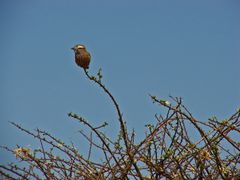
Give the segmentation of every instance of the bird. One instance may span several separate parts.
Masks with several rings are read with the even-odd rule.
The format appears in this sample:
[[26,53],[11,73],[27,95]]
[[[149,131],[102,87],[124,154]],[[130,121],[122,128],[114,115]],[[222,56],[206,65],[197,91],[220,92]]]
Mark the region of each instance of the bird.
[[71,48],[75,53],[75,60],[76,64],[86,70],[87,68],[88,70],[89,66],[91,60],[91,56],[89,52],[87,50],[85,46],[81,44],[79,44],[75,45],[75,46]]

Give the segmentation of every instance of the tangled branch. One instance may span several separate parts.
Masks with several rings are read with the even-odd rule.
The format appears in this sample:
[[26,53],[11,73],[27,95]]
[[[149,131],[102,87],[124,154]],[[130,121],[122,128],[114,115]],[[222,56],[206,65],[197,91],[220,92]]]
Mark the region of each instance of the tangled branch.
[[[92,124],[84,118],[74,113],[69,113],[68,116],[77,121],[91,132],[89,136],[82,131],[79,132],[89,144],[87,156],[84,156],[74,144],[67,144],[45,131],[39,129],[30,131],[15,123],[11,122],[15,127],[39,141],[40,149],[32,149],[25,147],[17,146],[14,150],[8,147],[2,146],[3,149],[13,154],[19,162],[4,165],[0,165],[0,178],[9,179],[96,179],[102,180],[105,179],[227,179],[240,178],[240,145],[239,141],[240,137],[240,110],[237,110],[229,119],[220,120],[215,117],[209,118],[208,121],[201,121],[194,117],[184,105],[181,98],[173,97],[169,97],[169,101],[159,99],[155,96],[149,95],[154,103],[167,110],[165,114],[155,115],[155,119],[153,123],[146,125],[146,136],[138,143],[135,142],[136,137],[135,132],[129,132],[126,123],[123,118],[120,108],[115,98],[102,82],[102,74],[100,69],[96,76],[92,76],[85,70],[84,72],[88,79],[98,84],[103,91],[109,96],[116,110],[119,124],[119,131],[117,141],[106,135],[102,130],[108,126],[106,122],[97,126]],[[92,150],[102,153],[101,160],[92,157]]]

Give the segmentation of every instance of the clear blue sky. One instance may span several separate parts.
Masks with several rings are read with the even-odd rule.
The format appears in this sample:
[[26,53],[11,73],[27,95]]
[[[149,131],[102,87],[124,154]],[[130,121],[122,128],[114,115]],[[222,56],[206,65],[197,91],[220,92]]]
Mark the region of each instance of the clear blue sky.
[[[89,72],[95,74],[100,66],[103,70],[103,81],[117,99],[122,109],[125,120],[130,128],[135,128],[139,136],[144,137],[144,124],[155,123],[154,114],[163,112],[161,108],[153,104],[149,98],[148,93],[156,95],[160,98],[167,99],[169,95],[183,97],[185,104],[197,119],[204,121],[209,117],[215,115],[221,119],[226,118],[236,111],[240,104],[240,85],[239,81],[240,57],[240,0],[203,0],[199,1],[185,0],[179,1],[147,0],[149,1],[137,0],[133,1],[125,0],[118,1],[104,0],[83,1],[79,0],[43,0],[39,1],[29,0],[1,0],[0,5],[0,79],[1,83],[0,94],[0,138],[0,145],[8,145],[12,148],[17,144],[34,148],[39,146],[35,141],[10,125],[8,121],[13,121],[28,129],[34,129],[39,128],[48,131],[67,142],[73,140],[81,145],[82,141],[78,136],[78,130],[83,128],[79,124],[67,117],[67,113],[72,111],[81,115],[97,126],[106,120],[109,124],[109,128],[105,132],[113,136],[118,128],[118,124],[115,112],[109,99],[97,86],[88,81],[82,70],[74,64],[74,55],[70,48],[77,43],[85,44],[93,56]],[[0,151],[1,162],[6,162],[12,158],[4,152]]]

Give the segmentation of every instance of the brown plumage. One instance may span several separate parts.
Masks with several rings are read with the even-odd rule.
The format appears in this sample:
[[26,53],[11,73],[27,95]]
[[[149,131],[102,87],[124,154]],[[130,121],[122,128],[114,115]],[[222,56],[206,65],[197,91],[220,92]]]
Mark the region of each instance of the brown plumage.
[[77,65],[85,69],[88,69],[89,67],[90,62],[91,58],[91,56],[89,52],[87,51],[85,46],[80,44],[75,45],[73,48],[70,49],[74,50],[75,54],[75,61]]

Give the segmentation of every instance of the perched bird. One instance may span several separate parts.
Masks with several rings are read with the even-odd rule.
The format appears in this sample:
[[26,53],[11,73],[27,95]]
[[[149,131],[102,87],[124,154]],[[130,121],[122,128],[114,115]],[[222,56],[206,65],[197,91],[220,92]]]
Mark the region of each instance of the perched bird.
[[70,49],[74,50],[75,54],[75,61],[77,65],[85,69],[88,69],[89,67],[90,62],[91,58],[91,56],[89,52],[87,51],[85,46],[80,44],[75,45],[73,48]]

